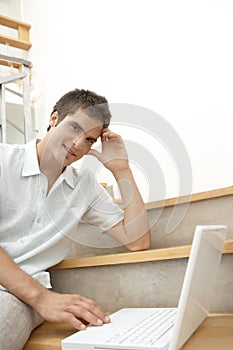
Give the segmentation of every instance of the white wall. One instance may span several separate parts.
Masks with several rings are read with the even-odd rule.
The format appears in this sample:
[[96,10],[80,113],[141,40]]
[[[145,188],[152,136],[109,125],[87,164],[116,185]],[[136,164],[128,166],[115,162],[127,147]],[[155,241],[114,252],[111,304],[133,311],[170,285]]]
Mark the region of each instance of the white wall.
[[[148,108],[162,116],[178,134],[183,141],[191,161],[193,172],[193,193],[232,185],[233,171],[232,153],[233,145],[231,122],[233,111],[232,97],[233,93],[233,48],[232,44],[233,28],[233,2],[229,0],[119,0],[115,1],[103,0],[21,0],[22,20],[32,24],[31,37],[33,45],[30,56],[34,66],[34,95],[40,95],[36,104],[37,127],[40,135],[44,133],[52,106],[62,94],[76,87],[91,89],[106,96],[111,103],[129,103]],[[156,149],[164,145],[153,137],[145,147],[153,153],[161,167],[166,187],[165,197],[175,197],[179,192],[179,173],[176,168],[176,163],[165,147],[158,156]],[[135,138],[135,142],[144,145],[149,139],[148,131],[151,127],[145,124],[147,135],[140,134],[141,130],[127,130],[123,137]],[[142,169],[137,180],[143,188],[144,200],[148,195]],[[157,180],[155,173],[154,179],[155,185]]]
[[0,13],[6,16],[10,17],[21,20],[21,0],[0,0]]

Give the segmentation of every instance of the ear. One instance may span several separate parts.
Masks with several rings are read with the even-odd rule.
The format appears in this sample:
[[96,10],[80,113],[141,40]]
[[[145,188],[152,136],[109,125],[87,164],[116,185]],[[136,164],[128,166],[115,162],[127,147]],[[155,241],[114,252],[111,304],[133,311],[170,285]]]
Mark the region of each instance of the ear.
[[58,113],[57,111],[53,113],[50,118],[50,124],[49,122],[50,127],[56,127],[58,119]]

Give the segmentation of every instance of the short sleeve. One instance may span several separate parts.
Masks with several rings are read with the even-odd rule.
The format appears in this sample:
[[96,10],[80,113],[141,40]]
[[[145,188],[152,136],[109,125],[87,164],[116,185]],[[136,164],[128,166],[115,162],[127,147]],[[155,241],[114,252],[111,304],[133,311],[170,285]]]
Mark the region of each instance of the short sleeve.
[[[82,221],[94,226],[101,228],[103,232],[104,231],[108,230],[122,220],[124,216],[124,212],[117,204],[113,202],[112,198],[104,188],[97,182],[93,183],[95,190],[95,196],[89,206],[82,218]],[[94,181],[93,177],[91,181]]]

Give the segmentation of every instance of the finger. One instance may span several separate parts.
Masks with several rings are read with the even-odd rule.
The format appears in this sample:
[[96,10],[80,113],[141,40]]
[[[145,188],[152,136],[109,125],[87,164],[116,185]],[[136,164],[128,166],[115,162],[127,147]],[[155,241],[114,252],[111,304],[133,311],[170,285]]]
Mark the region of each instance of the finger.
[[102,137],[106,139],[121,138],[121,136],[119,134],[111,132],[112,131],[108,131],[108,132],[102,134]]
[[79,319],[85,326],[89,325],[89,322],[80,317],[78,317],[78,321]]
[[[100,305],[97,304],[97,303],[90,299],[83,299],[81,303],[78,304],[81,305],[84,310],[86,316],[84,318],[86,320],[91,322],[92,323],[94,321],[90,321],[90,319],[86,317],[90,317],[94,320],[95,324],[100,324],[99,320],[100,320],[104,323],[105,323],[109,322],[109,318],[108,318],[103,310]],[[95,321],[93,318],[94,315]],[[87,312],[85,311],[86,309],[87,311]],[[81,316],[83,317],[83,315]]]
[[103,133],[110,131],[111,130],[107,127],[108,128],[103,128],[102,130],[102,134]]
[[66,312],[68,313],[64,314],[62,321],[70,324],[75,328],[78,330],[83,330],[87,327],[86,326],[81,320],[77,318],[71,313]]
[[[101,306],[91,299],[85,297],[77,294],[78,295],[73,295],[72,300],[72,306],[73,304],[76,308],[77,311],[80,307],[82,309],[78,311],[80,313],[75,315],[83,318],[83,314],[87,311],[92,315],[94,315],[96,319],[101,319],[104,323],[108,318],[105,319],[106,315]],[[90,321],[90,319],[87,319],[85,316],[84,318],[85,320]]]
[[103,130],[102,128],[101,137],[101,142],[107,141],[106,140],[106,134],[111,131],[110,130],[109,128],[104,128]]
[[104,138],[119,137],[117,138],[121,137],[120,135],[114,132],[109,129],[104,129],[102,132],[101,136]]
[[[100,318],[86,309],[79,307],[77,309],[73,311],[74,316],[76,316],[79,320],[81,322],[84,324],[87,323],[95,326],[99,326],[103,325],[104,322]],[[81,321],[84,320],[84,322]]]

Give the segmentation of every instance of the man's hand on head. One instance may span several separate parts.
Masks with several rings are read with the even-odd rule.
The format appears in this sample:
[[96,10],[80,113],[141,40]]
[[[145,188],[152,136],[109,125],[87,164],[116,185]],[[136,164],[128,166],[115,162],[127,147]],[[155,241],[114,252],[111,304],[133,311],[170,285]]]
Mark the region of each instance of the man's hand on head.
[[96,157],[99,161],[103,163],[104,166],[114,174],[114,172],[127,170],[129,167],[127,151],[126,151],[124,143],[120,135],[111,131],[109,128],[104,128],[102,132],[101,138],[102,146],[102,152],[99,152],[94,149],[92,149],[87,153]]

